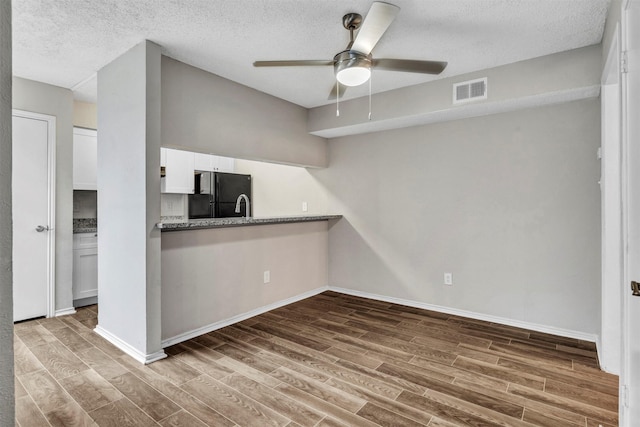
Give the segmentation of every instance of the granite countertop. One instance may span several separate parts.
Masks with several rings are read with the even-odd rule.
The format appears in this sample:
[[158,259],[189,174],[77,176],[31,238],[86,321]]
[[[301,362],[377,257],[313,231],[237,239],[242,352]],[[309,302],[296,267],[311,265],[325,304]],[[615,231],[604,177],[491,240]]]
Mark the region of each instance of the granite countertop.
[[93,218],[85,219],[79,219],[73,218],[73,234],[80,233],[93,233],[97,232],[97,219]]
[[187,222],[177,223],[158,223],[157,227],[163,231],[178,231],[198,229],[203,229],[246,226],[291,223],[342,219],[342,215],[304,215],[302,216],[289,216],[267,217],[252,217],[248,218],[244,217],[222,218],[200,219],[192,219]]

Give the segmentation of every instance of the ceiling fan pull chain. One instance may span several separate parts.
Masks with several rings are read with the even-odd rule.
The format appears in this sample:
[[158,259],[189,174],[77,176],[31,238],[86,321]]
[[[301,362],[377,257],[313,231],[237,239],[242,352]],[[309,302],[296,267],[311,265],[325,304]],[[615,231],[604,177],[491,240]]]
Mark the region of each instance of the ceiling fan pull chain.
[[339,91],[340,85],[339,83],[336,83],[336,117],[338,117],[340,116],[339,109],[339,103],[340,95]]
[[371,81],[372,79],[373,73],[371,73],[371,77],[369,79],[369,108],[368,119],[370,122],[372,117],[371,108],[372,90],[372,85]]

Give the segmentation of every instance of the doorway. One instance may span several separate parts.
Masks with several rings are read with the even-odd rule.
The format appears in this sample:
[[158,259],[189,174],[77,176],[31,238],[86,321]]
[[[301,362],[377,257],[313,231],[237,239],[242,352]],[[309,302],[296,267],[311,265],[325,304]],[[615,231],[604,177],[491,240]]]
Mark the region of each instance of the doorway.
[[55,226],[55,117],[41,114],[17,110],[13,110],[12,119],[13,138],[12,149],[13,170],[12,175],[13,252],[13,276],[14,322],[42,316],[52,317],[55,312]]

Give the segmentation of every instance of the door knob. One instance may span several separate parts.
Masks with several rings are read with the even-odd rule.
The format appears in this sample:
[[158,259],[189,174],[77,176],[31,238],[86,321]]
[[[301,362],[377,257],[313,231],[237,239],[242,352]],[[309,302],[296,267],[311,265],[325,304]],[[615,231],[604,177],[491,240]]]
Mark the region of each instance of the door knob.
[[36,231],[39,232],[48,231],[50,230],[49,226],[45,226],[39,225],[36,227]]

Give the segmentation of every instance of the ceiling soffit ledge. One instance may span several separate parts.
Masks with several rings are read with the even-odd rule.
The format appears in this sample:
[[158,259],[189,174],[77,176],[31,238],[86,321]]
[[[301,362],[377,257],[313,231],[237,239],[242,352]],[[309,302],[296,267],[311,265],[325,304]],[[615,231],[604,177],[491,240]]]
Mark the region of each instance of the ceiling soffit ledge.
[[[371,103],[372,117],[368,121],[369,101],[368,97],[339,102],[340,117],[336,117],[336,104],[313,108],[308,111],[308,133],[326,138],[331,138],[474,117],[591,98],[600,96],[601,44],[587,47],[545,56],[463,75],[398,89],[373,95]],[[488,78],[486,99],[453,105],[453,84],[478,78]]]

